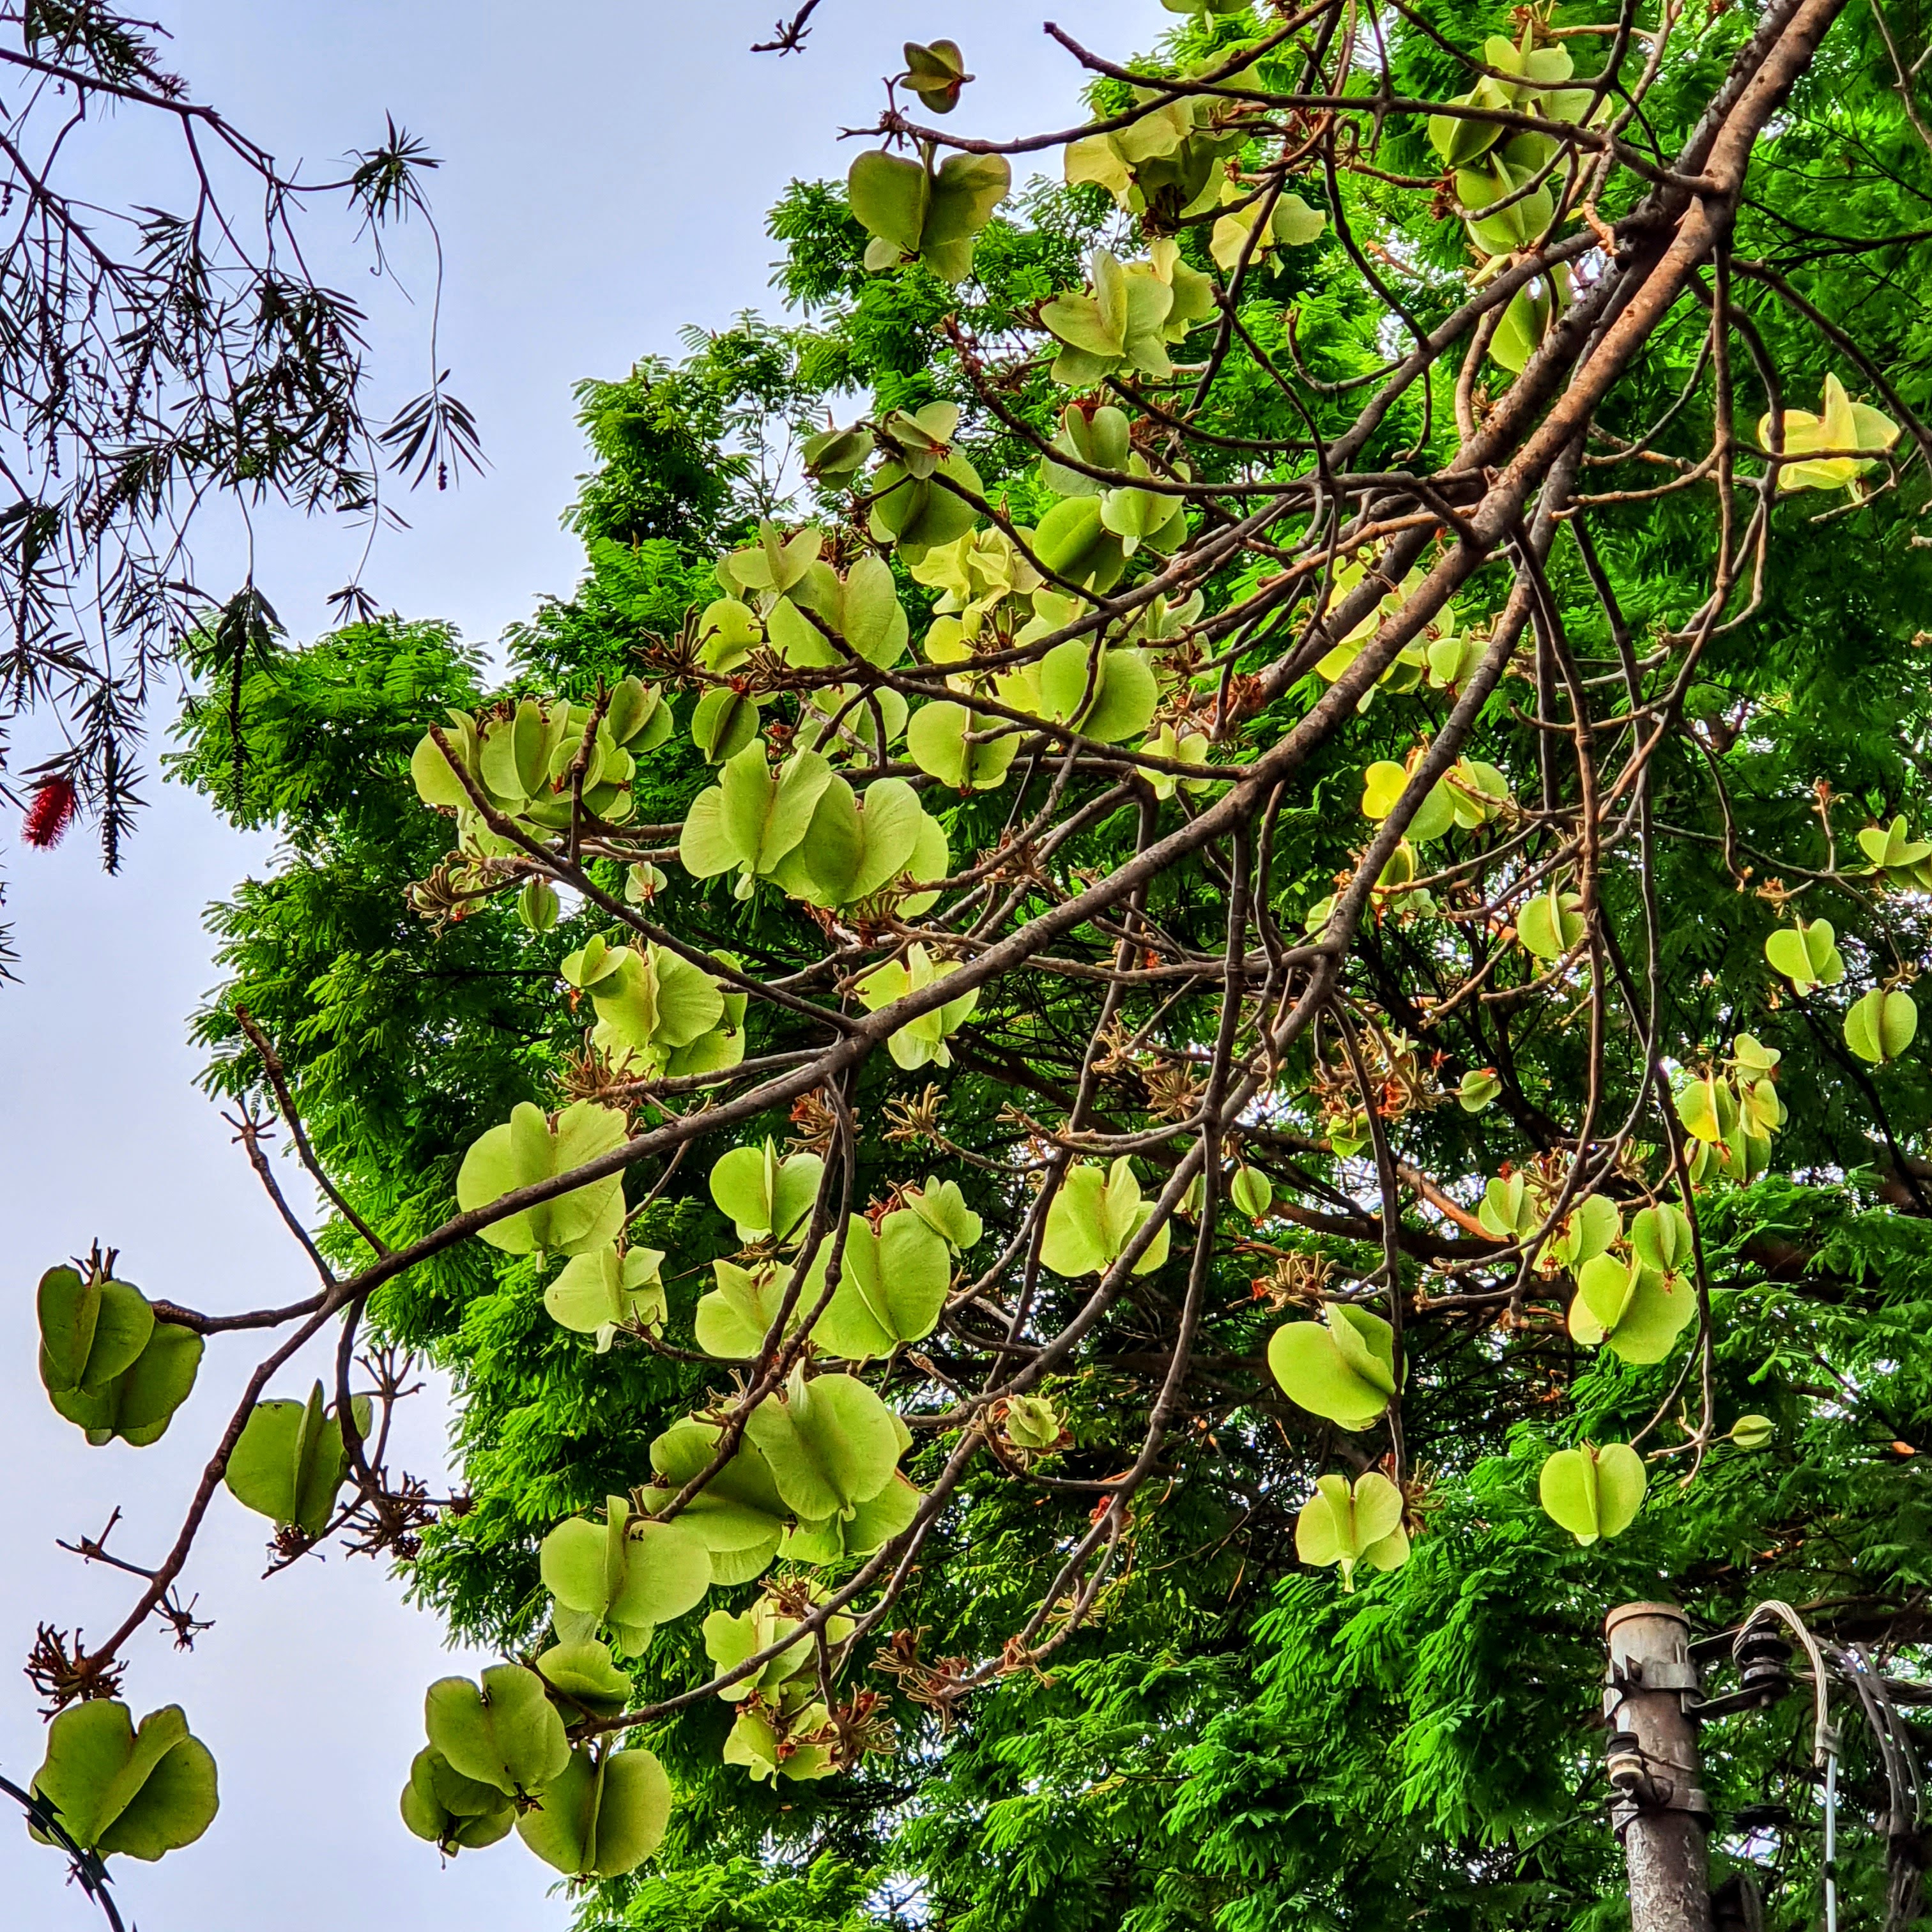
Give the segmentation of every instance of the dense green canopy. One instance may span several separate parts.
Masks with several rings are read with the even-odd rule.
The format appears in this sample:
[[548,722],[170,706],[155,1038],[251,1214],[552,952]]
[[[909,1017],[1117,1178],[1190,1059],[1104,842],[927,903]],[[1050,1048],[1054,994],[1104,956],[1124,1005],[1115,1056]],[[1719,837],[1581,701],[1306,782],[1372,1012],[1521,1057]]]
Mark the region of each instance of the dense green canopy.
[[[347,1330],[339,1386],[275,1427],[340,1487],[334,1527],[396,1553],[417,1595],[545,1679],[435,1691],[411,1825],[451,1850],[487,1843],[545,1789],[605,1792],[566,1844],[520,1813],[530,1847],[583,1882],[585,1926],[1408,1928],[1610,1926],[1621,1910],[1598,1721],[1605,1610],[1666,1596],[1714,1631],[1780,1598],[1843,1660],[1912,1679],[1926,1659],[1932,1094],[1912,989],[1929,910],[1925,235],[1932,160],[1899,82],[1932,22],[1807,0],[1684,19],[1599,8],[1205,10],[1177,3],[1174,42],[1129,74],[1091,58],[1090,132],[1007,194],[1004,158],[894,108],[848,186],[796,186],[775,212],[789,320],[749,320],[580,394],[596,466],[572,514],[589,559],[580,592],[516,632],[504,688],[442,626],[388,619],[280,655],[183,720],[176,766],[237,823],[278,830],[284,856],[214,915],[227,986],[199,1022],[215,1092],[297,1112],[340,1210],[319,1238]],[[1718,1864],[1756,1868],[1777,1924],[1806,1922],[1820,1858],[1808,1702],[1708,1728]],[[454,1372],[464,1496],[410,1495],[342,1424],[356,1324]],[[1871,1732],[1844,1724],[1846,1923],[1912,1922],[1919,1852]],[[950,113],[958,50],[907,50],[914,94]],[[637,1758],[646,1745],[670,1776],[668,1821]]]

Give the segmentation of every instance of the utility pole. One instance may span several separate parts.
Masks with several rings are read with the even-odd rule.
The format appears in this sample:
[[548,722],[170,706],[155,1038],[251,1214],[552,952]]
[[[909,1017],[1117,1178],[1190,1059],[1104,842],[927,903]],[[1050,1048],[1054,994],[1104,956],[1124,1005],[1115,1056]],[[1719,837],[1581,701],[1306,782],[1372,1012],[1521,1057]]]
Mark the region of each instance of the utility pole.
[[1698,1702],[1700,1679],[1690,1653],[1690,1628],[1684,1611],[1673,1605],[1640,1601],[1615,1608],[1605,1619],[1610,1660],[1604,1710],[1611,1733],[1606,1749],[1612,1826],[1626,1852],[1632,1932],[1714,1932],[1706,1843],[1711,1807],[1698,1782],[1700,1768],[1696,1723],[1687,1706]]

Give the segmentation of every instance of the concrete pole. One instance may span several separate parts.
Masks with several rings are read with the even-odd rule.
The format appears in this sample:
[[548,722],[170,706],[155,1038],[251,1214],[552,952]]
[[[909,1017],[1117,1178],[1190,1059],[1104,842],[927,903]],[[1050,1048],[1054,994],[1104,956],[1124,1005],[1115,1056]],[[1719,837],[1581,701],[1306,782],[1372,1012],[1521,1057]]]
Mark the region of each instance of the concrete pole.
[[1607,1763],[1612,1789],[1612,1822],[1626,1851],[1632,1932],[1713,1932],[1706,1841],[1710,1807],[1699,1784],[1700,1763],[1696,1729],[1684,1706],[1699,1690],[1696,1670],[1688,1655],[1690,1623],[1682,1610],[1668,1604],[1634,1603],[1612,1610],[1605,1621],[1610,1661],[1604,1707],[1611,1730]]

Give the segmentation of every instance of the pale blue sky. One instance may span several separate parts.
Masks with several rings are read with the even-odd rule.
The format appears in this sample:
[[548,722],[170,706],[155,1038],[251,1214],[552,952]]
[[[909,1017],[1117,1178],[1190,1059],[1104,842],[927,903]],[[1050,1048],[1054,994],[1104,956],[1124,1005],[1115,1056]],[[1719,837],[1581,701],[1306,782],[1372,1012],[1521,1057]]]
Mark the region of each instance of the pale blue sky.
[[[556,520],[584,462],[569,406],[572,382],[676,347],[678,328],[769,302],[765,209],[790,178],[843,171],[837,129],[872,118],[902,38],[952,35],[980,76],[957,118],[989,134],[1037,131],[1076,118],[1072,64],[1039,32],[1042,16],[1114,54],[1147,46],[1172,19],[1154,0],[824,0],[809,53],[780,61],[746,51],[770,30],[779,0],[583,1],[535,9],[487,0],[265,4],[260,0],[161,0],[183,73],[249,130],[321,166],[378,137],[385,110],[425,136],[446,163],[433,188],[449,262],[443,341],[456,389],[477,412],[494,466],[485,478],[404,505],[414,529],[385,540],[368,580],[384,603],[491,639],[545,592],[568,592],[580,558]],[[10,1103],[0,1118],[0,1216],[8,1252],[0,1312],[0,1658],[22,1658],[39,1619],[104,1634],[128,1600],[125,1583],[54,1549],[124,1510],[116,1546],[137,1557],[165,1546],[213,1431],[249,1365],[238,1341],[212,1346],[196,1395],[156,1448],[91,1449],[49,1409],[34,1372],[32,1287],[40,1270],[100,1238],[124,1250],[123,1274],[153,1293],[218,1310],[304,1292],[302,1258],[274,1222],[218,1114],[195,1091],[183,1020],[215,980],[200,914],[270,852],[210,822],[197,802],[158,785],[120,879],[101,878],[83,838],[50,855],[20,852],[0,832],[26,985],[0,990],[0,1054]],[[123,1910],[142,1932],[539,1932],[568,1921],[547,1870],[514,1842],[439,1867],[396,1818],[395,1798],[419,1739],[422,1690],[452,1666],[434,1620],[408,1610],[380,1570],[335,1555],[260,1584],[261,1525],[221,1497],[188,1580],[216,1627],[185,1657],[153,1630],[130,1646],[128,1694],[138,1712],[179,1700],[220,1762],[223,1812],[202,1843],[150,1868],[118,1859]],[[314,634],[353,553],[342,532],[271,517],[256,529],[259,578],[297,636]],[[52,1854],[0,1818],[0,1923],[44,1932],[98,1924]],[[404,304],[370,289],[374,347],[391,400],[420,386],[421,348]],[[10,1663],[0,1671],[0,1769],[24,1781],[44,1748],[29,1690]],[[124,200],[160,199],[133,137],[103,188]],[[440,1460],[442,1414],[424,1400],[404,1460],[428,1472]],[[241,552],[232,538],[206,547],[203,582],[230,588]],[[419,290],[422,254],[400,250]]]

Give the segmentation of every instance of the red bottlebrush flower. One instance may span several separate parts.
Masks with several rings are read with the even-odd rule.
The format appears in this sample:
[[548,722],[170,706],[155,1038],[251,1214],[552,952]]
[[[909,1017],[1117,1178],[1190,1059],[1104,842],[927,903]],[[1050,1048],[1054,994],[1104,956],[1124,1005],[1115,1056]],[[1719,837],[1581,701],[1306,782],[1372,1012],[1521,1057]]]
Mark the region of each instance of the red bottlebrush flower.
[[22,836],[27,845],[47,850],[57,844],[74,819],[78,803],[76,787],[70,778],[57,775],[42,780],[34,790],[25,819]]

